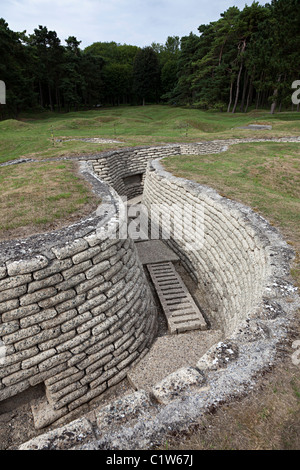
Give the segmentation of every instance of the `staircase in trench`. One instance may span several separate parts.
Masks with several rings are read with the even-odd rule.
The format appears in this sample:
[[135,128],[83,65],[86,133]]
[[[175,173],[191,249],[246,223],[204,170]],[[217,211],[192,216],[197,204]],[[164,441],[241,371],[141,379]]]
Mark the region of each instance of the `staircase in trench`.
[[[178,256],[161,240],[143,240],[143,233],[139,239],[137,231],[133,234],[141,263],[145,266],[149,273],[150,277],[166,319],[168,325],[168,329],[171,334],[176,334],[191,330],[207,330],[207,325],[201,312],[192,297],[178,272],[177,272],[173,263],[179,260]],[[138,209],[141,201],[141,195],[127,202],[128,214],[128,223],[134,220],[138,225],[139,215]]]
[[[168,334],[157,337],[147,354],[135,365],[129,371],[127,375],[128,381],[136,391],[140,389],[150,391],[153,386],[162,380],[168,375],[180,368],[190,366],[196,367],[197,362],[210,347],[221,340],[223,333],[219,330],[210,330],[201,312],[176,269],[175,265],[179,258],[162,240],[147,240],[136,237],[135,242],[141,263],[147,271],[151,280],[167,323],[168,329]],[[136,213],[141,196],[127,202],[128,207],[136,206]],[[129,221],[135,218],[129,215]],[[131,213],[135,213],[134,209]]]

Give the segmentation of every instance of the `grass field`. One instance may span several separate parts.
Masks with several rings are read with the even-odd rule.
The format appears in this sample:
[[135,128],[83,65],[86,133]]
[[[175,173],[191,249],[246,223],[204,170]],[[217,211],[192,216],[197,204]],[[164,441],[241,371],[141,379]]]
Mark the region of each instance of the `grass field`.
[[[87,154],[113,148],[176,142],[192,142],[231,138],[300,136],[300,113],[282,113],[271,115],[264,111],[255,111],[245,114],[209,113],[193,109],[175,108],[164,106],[147,106],[143,107],[120,107],[66,114],[24,115],[21,120],[8,120],[0,122],[0,163],[22,157],[39,159],[39,163],[0,167],[0,230],[4,234],[26,233],[26,228],[41,230],[61,224],[91,208],[96,202],[81,179],[77,176],[72,162],[45,162],[52,157]],[[214,187],[223,195],[249,205],[280,229],[297,254],[292,271],[296,283],[300,286],[300,191],[300,157],[299,144],[270,142],[233,145],[221,154],[198,156],[174,156],[164,160],[165,167],[177,175]],[[222,407],[213,415],[207,416],[191,435],[172,438],[165,443],[167,449],[300,449],[300,366],[295,366],[288,355],[286,361],[261,379],[260,388],[242,400]],[[63,142],[64,138],[96,137],[121,141],[121,143],[95,144],[78,141]],[[237,127],[255,123],[272,125],[272,131],[248,131]],[[300,339],[300,327],[295,325],[294,339]]]
[[42,231],[50,231],[73,221],[95,209],[100,201],[92,194],[86,181],[78,176],[76,164],[70,161],[64,162],[50,162],[32,163],[28,165],[13,165],[2,167],[0,171],[0,241],[5,239],[23,237],[29,234]]
[[[79,193],[84,189],[61,190],[58,184],[52,184],[55,179],[54,170],[58,173],[58,167],[53,163],[44,161],[53,158],[91,154],[110,149],[141,145],[165,144],[171,142],[189,142],[219,139],[249,137],[249,131],[238,127],[256,123],[273,125],[271,131],[251,131],[250,137],[275,137],[295,135],[299,134],[300,124],[300,113],[282,113],[272,116],[264,111],[253,111],[247,114],[234,114],[206,112],[200,110],[163,106],[118,107],[62,114],[48,113],[24,115],[18,120],[9,119],[0,122],[0,163],[21,158],[33,158],[41,162],[39,167],[37,163],[29,168],[36,168],[32,175],[30,170],[24,166],[0,167],[0,239],[23,236],[32,233],[45,231],[69,222],[71,214],[86,213],[95,203],[90,192],[86,192],[84,197]],[[92,143],[75,139],[96,138],[118,141],[110,143]],[[70,163],[59,175],[64,178],[74,178]],[[51,185],[52,202],[49,198],[47,184]],[[66,192],[68,196],[61,197]]]
[[[42,159],[56,156],[77,155],[126,146],[154,144],[183,141],[188,142],[221,138],[241,138],[249,135],[249,131],[237,127],[256,123],[273,125],[272,130],[267,132],[268,136],[279,136],[298,135],[300,126],[300,113],[282,113],[272,116],[264,111],[255,111],[245,114],[234,114],[206,112],[195,109],[188,109],[164,106],[146,106],[144,107],[119,107],[74,113],[62,114],[45,113],[38,115],[25,115],[19,120],[7,120],[0,122],[0,163],[25,156]],[[55,139],[86,138],[97,137],[122,141],[120,144],[97,144],[75,141],[59,142]],[[263,131],[251,131],[251,136],[261,136]]]

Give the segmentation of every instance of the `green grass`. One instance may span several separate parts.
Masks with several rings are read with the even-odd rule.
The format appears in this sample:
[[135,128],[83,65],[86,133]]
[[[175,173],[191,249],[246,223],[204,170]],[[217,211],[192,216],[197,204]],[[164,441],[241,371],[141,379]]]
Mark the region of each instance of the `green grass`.
[[[170,436],[168,440],[168,450],[175,450],[184,452],[186,450],[298,450],[300,442],[300,420],[300,404],[298,392],[300,383],[299,373],[284,366],[279,366],[277,372],[260,384],[261,388],[259,393],[252,392],[241,401],[233,401],[219,408],[213,413],[203,416],[194,431],[187,435]],[[276,393],[272,392],[276,388]]]
[[300,287],[300,265],[298,261],[300,256],[300,151],[298,143],[283,143],[265,142],[263,143],[239,144],[231,146],[227,151],[219,154],[201,155],[188,155],[170,156],[162,161],[165,168],[176,176],[183,177],[214,188],[223,196],[240,202],[252,208],[281,230],[285,238],[296,250],[297,258],[292,269],[296,282]]
[[58,223],[64,225],[76,218],[92,211],[100,202],[91,192],[85,180],[78,177],[74,162],[67,162],[62,165],[56,162],[38,163],[27,165],[14,165],[1,168],[0,175],[0,240],[21,236],[43,231],[51,230],[58,227]]
[[[189,142],[233,138],[258,137],[276,137],[300,134],[300,113],[285,112],[272,115],[262,110],[236,114],[211,112],[185,108],[154,105],[153,106],[119,107],[62,114],[46,112],[41,114],[25,114],[18,120],[10,119],[0,122],[0,163],[19,158],[34,158],[40,161],[53,158],[89,154],[115,148],[142,145],[164,144],[170,142]],[[255,144],[232,147],[226,153],[200,158],[182,157],[168,161],[178,166],[174,169],[187,177],[215,186],[230,197],[239,199],[242,191],[249,196],[245,202],[286,228],[291,223],[299,226],[299,201],[296,194],[299,183],[299,160],[297,160],[297,144],[285,144],[281,147],[273,143],[263,144]],[[39,184],[43,189],[48,183],[41,174],[50,171],[49,163],[44,162],[34,180],[28,179],[27,170],[19,171],[18,178],[12,176],[13,169],[0,168],[0,177],[5,174],[9,179],[10,191],[19,192],[18,197],[21,204],[23,196],[28,202],[28,194],[22,192],[28,181],[33,185]],[[88,202],[86,194],[77,199],[77,203],[73,206],[74,194],[65,187],[53,194],[49,194],[45,200],[49,206],[64,202],[66,206],[64,213],[58,210],[51,215],[58,220],[66,213],[73,213],[78,207]],[[65,140],[85,137],[95,137],[118,140],[123,143],[100,144]],[[251,123],[272,124],[272,131],[251,131],[237,128]],[[56,167],[57,175],[50,174],[54,184],[60,169],[74,184],[77,176],[66,170],[66,163],[60,162]],[[27,214],[23,214],[24,222],[40,224],[49,219],[47,215],[38,215],[30,222]],[[18,222],[4,223],[2,218],[2,229]],[[7,212],[11,206],[9,197],[6,206]],[[17,214],[15,220],[21,220],[21,215]],[[284,199],[284,212],[280,209]],[[13,219],[8,211],[6,218]],[[2,182],[1,194],[5,193]]]
[[299,191],[300,183],[300,152],[298,143],[280,143],[266,142],[264,143],[238,144],[230,147],[228,151],[222,153],[198,156],[190,155],[171,156],[163,160],[165,168],[178,176],[184,177],[215,188],[222,194],[229,198],[237,200],[250,206],[268,218],[275,224],[282,227],[300,242],[300,195]]
[[[189,142],[222,138],[241,138],[249,135],[249,131],[236,128],[245,125],[259,123],[267,123],[273,126],[272,131],[251,131],[251,136],[282,136],[299,134],[300,126],[300,113],[281,113],[272,116],[264,111],[253,111],[247,114],[241,113],[234,114],[226,113],[207,112],[195,109],[180,108],[158,105],[141,107],[119,107],[62,114],[48,112],[36,115],[31,114],[23,115],[19,121],[11,119],[0,122],[0,163],[22,157],[47,158],[59,156],[87,154],[112,148],[119,148],[127,146],[145,145],[184,141]],[[108,139],[121,140],[122,144],[96,144],[76,141],[62,142],[56,142],[55,139],[75,138],[96,137]]]

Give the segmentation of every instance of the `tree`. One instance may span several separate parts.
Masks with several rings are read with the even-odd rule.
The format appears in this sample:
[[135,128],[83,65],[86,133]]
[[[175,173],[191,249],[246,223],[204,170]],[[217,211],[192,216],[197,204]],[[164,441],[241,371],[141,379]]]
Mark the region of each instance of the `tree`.
[[132,103],[133,97],[132,83],[133,77],[133,62],[139,47],[125,44],[122,45],[115,42],[96,42],[84,49],[84,55],[89,54],[99,58],[103,61],[102,82],[102,100],[105,102],[113,105],[123,103],[125,104]]
[[82,82],[82,86],[81,91],[82,95],[82,99],[85,106],[94,106],[102,102],[104,95],[104,61],[101,57],[88,52],[82,53],[81,51],[79,73],[85,78]]
[[197,35],[190,33],[190,35],[181,38],[180,49],[180,53],[178,54],[177,65],[177,82],[173,90],[169,92],[169,98],[170,102],[180,104],[192,104],[195,98],[195,94],[192,88],[192,82],[194,77],[195,67],[194,63],[198,55],[199,51],[200,39]]
[[[300,4],[299,0],[272,0],[270,7],[272,17],[272,21],[270,25],[273,42],[271,63],[272,75],[271,79],[273,92],[270,98],[271,104],[271,108],[270,113],[274,113],[277,105],[285,99],[287,92],[290,100],[290,86],[294,79],[298,78],[300,63],[299,55],[300,43],[299,31],[300,17]],[[287,88],[287,82],[289,85]]]
[[234,6],[221,13],[217,21],[200,25],[198,29],[199,34],[190,34],[181,38],[177,36],[169,36],[164,44],[153,42],[151,46],[145,48],[114,42],[95,42],[82,51],[75,35],[68,38],[64,47],[54,31],[49,31],[46,26],[38,26],[32,35],[26,36],[26,32],[12,32],[4,19],[0,19],[0,79],[5,81],[7,92],[7,105],[0,107],[1,116],[5,117],[5,110],[16,117],[21,110],[34,108],[38,104],[44,109],[57,110],[93,106],[101,102],[114,105],[153,102],[157,102],[161,99],[173,104],[194,106],[206,109],[226,110],[230,112],[247,111],[251,106],[270,107],[271,114],[291,105],[291,84],[299,78],[300,60],[300,37],[299,33],[300,15],[300,0],[272,0],[264,6],[255,1],[241,10]]
[[160,85],[161,87],[159,92],[161,99],[169,99],[170,94],[175,87],[177,83],[178,62],[178,58],[180,53],[180,38],[177,36],[168,36],[166,41],[164,45],[156,43],[152,43],[151,47],[157,54],[158,59],[159,63],[160,73]]
[[34,34],[30,35],[28,39],[28,43],[35,55],[38,66],[36,70],[36,78],[38,83],[40,98],[40,103],[42,107],[49,106],[51,111],[54,111],[55,91],[57,95],[60,70],[63,60],[64,50],[55,31],[48,31],[47,27],[41,25],[34,30]]
[[153,101],[157,101],[158,99],[159,82],[160,78],[159,69],[159,64],[157,54],[152,47],[145,47],[137,52],[134,60],[133,69],[133,89],[138,99],[141,100],[143,105],[145,105],[146,100]]
[[14,32],[9,29],[8,25],[2,17],[0,20],[0,55],[1,59],[0,66],[0,79],[4,81],[6,86],[6,105],[1,106],[1,114],[4,119],[6,113],[10,113],[16,118],[20,111],[26,107],[34,107],[36,104],[36,94],[34,93],[32,72],[33,58],[28,50],[24,47],[23,42],[25,32],[20,33]]

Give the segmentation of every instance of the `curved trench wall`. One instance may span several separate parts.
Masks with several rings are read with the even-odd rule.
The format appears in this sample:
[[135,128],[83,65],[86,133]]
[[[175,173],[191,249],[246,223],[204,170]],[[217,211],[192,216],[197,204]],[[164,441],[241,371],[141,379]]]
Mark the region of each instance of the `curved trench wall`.
[[[89,160],[95,173],[108,184],[112,185],[119,194],[132,198],[139,194],[143,194],[142,202],[147,207],[149,217],[160,227],[162,213],[155,213],[156,207],[170,207],[174,204],[184,211],[188,206],[191,210],[200,205],[203,210],[203,227],[200,231],[199,238],[203,237],[200,249],[188,249],[192,229],[195,236],[195,228],[187,223],[183,229],[183,235],[179,240],[174,235],[165,240],[177,254],[186,270],[196,283],[198,297],[205,315],[212,327],[222,329],[225,335],[229,335],[239,327],[240,323],[259,307],[263,299],[268,299],[268,287],[275,255],[272,251],[273,238],[277,239],[274,244],[287,253],[288,259],[292,254],[283,241],[278,243],[278,238],[268,223],[249,208],[221,196],[214,190],[181,178],[177,178],[163,170],[158,160],[169,155],[218,153],[227,149],[228,145],[254,141],[299,141],[299,138],[265,139],[249,138],[186,144],[182,143],[163,146],[134,148],[108,152],[98,156],[91,156]],[[135,181],[131,178],[140,174],[140,179]]]
[[[17,394],[44,381],[46,388],[46,394],[50,405],[62,415],[95,397],[124,378],[130,364],[146,352],[152,341],[156,326],[156,312],[151,294],[133,243],[130,239],[118,239],[118,209],[116,193],[92,174],[88,163],[81,163],[82,173],[90,181],[94,190],[110,210],[105,216],[96,214],[60,231],[0,244],[0,338],[5,349],[5,357],[0,360],[0,401]],[[116,236],[112,240],[108,232],[99,238],[98,229],[116,229]]]
[[145,175],[147,164],[150,160],[170,155],[174,155],[181,152],[180,145],[169,145],[161,147],[142,147],[106,152],[101,155],[92,157],[89,161],[92,164],[94,173],[100,177],[104,181],[115,189],[120,196],[125,196],[130,199],[142,194]]
[[[182,224],[180,237],[176,237],[176,230],[166,241],[178,255],[187,271],[195,280],[201,301],[201,307],[213,327],[221,328],[227,336],[231,334],[256,306],[260,303],[270,271],[270,257],[266,248],[268,241],[262,230],[247,217],[250,213],[245,207],[218,195],[214,190],[171,175],[163,169],[158,161],[154,161],[148,168],[143,196],[143,202],[150,212],[152,208],[160,207],[165,204],[167,208],[175,204],[176,208],[172,213],[174,219],[178,212],[184,214],[187,210],[196,215],[201,207],[202,225],[196,225],[196,220],[189,219],[191,223]],[[151,217],[161,226],[162,220],[158,211],[152,210]],[[190,249],[190,241],[199,238],[194,248]]]

